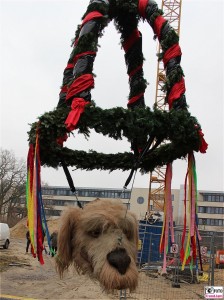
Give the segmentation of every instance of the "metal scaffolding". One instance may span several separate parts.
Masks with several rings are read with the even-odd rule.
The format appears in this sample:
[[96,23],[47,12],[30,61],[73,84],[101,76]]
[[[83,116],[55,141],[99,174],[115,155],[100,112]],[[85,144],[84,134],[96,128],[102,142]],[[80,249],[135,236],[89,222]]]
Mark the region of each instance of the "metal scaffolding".
[[[166,170],[166,165],[161,167],[157,167],[154,171],[150,173],[148,203],[148,211],[149,215],[152,211],[163,211],[164,203],[165,174]],[[169,23],[179,36],[180,30],[181,10],[182,0],[162,0],[162,9],[164,13],[164,17]],[[166,75],[162,61],[158,61],[157,68],[156,90],[155,101],[155,107],[163,111],[169,110],[168,106],[165,102],[166,93],[163,90],[164,83],[166,78]],[[158,53],[162,53],[162,51],[160,46],[158,42]]]

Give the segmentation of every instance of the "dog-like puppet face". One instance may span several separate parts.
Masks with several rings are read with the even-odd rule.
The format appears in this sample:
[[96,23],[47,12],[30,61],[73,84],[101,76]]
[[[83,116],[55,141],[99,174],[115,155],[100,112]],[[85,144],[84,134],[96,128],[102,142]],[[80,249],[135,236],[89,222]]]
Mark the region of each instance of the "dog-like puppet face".
[[66,269],[72,264],[78,271],[96,278],[104,288],[106,290],[110,291],[114,289],[127,289],[134,290],[138,282],[138,271],[136,265],[136,259],[138,236],[138,227],[136,218],[132,213],[126,210],[126,206],[119,200],[94,200],[85,206],[84,209],[76,208],[69,208],[62,214],[58,240],[57,269],[61,277]]

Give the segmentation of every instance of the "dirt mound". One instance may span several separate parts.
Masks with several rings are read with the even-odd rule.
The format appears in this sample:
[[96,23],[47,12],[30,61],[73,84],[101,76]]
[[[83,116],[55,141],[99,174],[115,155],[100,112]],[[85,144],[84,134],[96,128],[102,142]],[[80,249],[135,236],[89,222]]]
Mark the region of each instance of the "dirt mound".
[[55,219],[51,219],[47,221],[48,229],[50,234],[54,231],[59,229],[59,218]]
[[10,229],[10,233],[11,237],[16,238],[24,238],[26,237],[26,233],[28,229],[27,226],[27,218],[23,218],[25,219],[20,220],[15,226]]
[[[27,218],[23,218],[25,219],[20,220],[15,226],[10,229],[10,231],[11,237],[16,238],[24,238],[26,237],[26,233],[28,229],[27,224]],[[50,235],[53,231],[58,230],[59,222],[59,218],[55,219],[51,219],[47,220],[47,221],[48,228]]]

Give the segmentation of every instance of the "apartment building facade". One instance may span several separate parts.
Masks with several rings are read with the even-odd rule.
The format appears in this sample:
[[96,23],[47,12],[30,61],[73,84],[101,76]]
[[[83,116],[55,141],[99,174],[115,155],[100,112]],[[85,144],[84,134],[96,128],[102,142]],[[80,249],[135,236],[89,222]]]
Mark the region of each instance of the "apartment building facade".
[[224,193],[208,191],[208,192],[203,191],[200,193],[200,197],[198,203],[198,217],[199,229],[202,229],[208,231],[219,231],[224,232]]
[[[42,195],[47,216],[56,217],[60,216],[61,212],[68,206],[77,206],[77,199],[83,205],[98,198],[103,199],[119,199],[133,212],[134,212],[139,220],[144,219],[148,208],[152,208],[153,202],[148,200],[149,194],[149,190],[146,188],[133,188],[132,191],[128,189],[125,190],[113,188],[115,189],[93,188],[89,187],[83,188],[77,188],[77,195],[73,194],[68,187],[44,186],[42,189]],[[222,232],[224,232],[224,192],[206,191],[198,191],[198,222],[200,230]],[[172,189],[173,216],[174,220],[177,225],[183,225],[184,215],[184,186],[180,186],[180,189]],[[189,202],[187,198],[187,207]]]

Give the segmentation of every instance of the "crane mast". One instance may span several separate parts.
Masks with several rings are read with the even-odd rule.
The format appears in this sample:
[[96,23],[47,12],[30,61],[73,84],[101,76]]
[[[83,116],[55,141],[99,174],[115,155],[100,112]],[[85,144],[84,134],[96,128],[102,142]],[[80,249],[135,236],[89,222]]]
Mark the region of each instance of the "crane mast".
[[[164,211],[164,198],[165,182],[165,178],[166,166],[161,166],[163,167],[158,167],[153,170],[150,174],[149,186],[148,205],[148,211],[149,215],[155,211]],[[182,0],[162,0],[162,6],[161,8],[164,12],[163,16],[169,23],[179,36],[180,33],[180,26],[181,12]],[[168,106],[165,102],[166,93],[163,90],[164,83],[166,78],[166,75],[162,61],[158,61],[157,68],[156,89],[155,102],[155,106],[160,110],[164,111],[169,110]],[[158,42],[158,54],[162,51]]]

